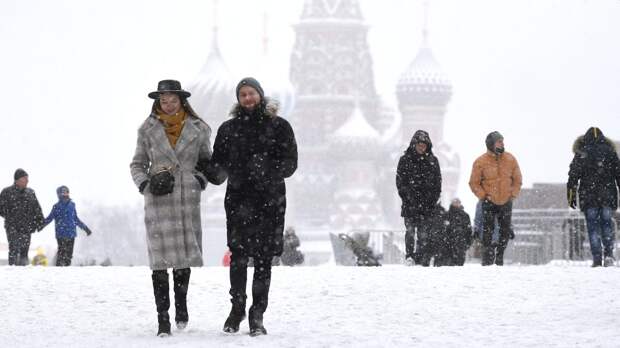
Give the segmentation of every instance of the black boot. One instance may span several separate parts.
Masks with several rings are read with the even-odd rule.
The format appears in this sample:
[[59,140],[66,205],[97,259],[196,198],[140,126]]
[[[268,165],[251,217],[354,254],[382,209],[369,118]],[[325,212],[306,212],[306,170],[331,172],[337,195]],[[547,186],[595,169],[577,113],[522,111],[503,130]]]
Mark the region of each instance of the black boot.
[[245,312],[246,300],[246,287],[247,273],[248,257],[237,253],[233,250],[231,257],[231,262],[229,272],[231,288],[229,292],[231,297],[232,308],[229,315],[224,324],[223,331],[229,333],[235,333],[239,331],[239,326],[246,316]]
[[249,311],[249,318],[250,336],[255,336],[266,335],[267,331],[263,325],[263,313],[256,310],[253,305]]
[[482,266],[488,266],[493,265],[495,256],[495,247],[493,246],[488,246],[484,247],[483,245],[482,250],[482,256],[481,254],[482,262]]
[[266,335],[267,331],[263,324],[263,315],[267,308],[268,304],[268,297],[270,285],[271,271],[271,258],[257,258],[255,261],[254,274],[252,286],[252,294],[253,302],[249,312],[249,318],[250,336]]
[[245,311],[245,297],[242,304],[237,302],[237,304],[233,298],[231,301],[233,303],[232,308],[228,317],[225,322],[224,326],[223,331],[229,333],[235,333],[239,331],[240,323],[244,320],[246,316]]
[[166,270],[159,270],[157,271],[153,271],[152,278],[155,300],[158,316],[158,329],[157,336],[163,337],[171,335],[171,329],[168,311],[170,306],[168,274]]
[[495,265],[499,266],[503,266],[503,260],[505,247],[498,246],[495,253]]
[[188,321],[187,298],[188,286],[191,272],[190,268],[186,268],[180,269],[173,270],[173,276],[175,299],[175,320],[177,328],[181,330],[187,326]]

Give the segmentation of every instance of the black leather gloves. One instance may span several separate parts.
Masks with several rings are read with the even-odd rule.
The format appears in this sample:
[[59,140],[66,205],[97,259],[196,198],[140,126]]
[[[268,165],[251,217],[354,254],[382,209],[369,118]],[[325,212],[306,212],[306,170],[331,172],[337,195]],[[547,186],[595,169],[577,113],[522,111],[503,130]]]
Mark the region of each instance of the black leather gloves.
[[160,196],[172,193],[174,188],[175,179],[171,171],[166,169],[158,172],[151,177],[150,182],[149,188],[151,193],[156,196]]

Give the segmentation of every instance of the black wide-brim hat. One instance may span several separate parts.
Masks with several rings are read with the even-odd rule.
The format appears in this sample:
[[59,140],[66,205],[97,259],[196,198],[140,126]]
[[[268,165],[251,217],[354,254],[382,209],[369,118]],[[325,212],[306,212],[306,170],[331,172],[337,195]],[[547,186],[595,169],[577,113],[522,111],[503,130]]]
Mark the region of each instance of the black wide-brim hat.
[[191,96],[191,93],[182,89],[179,81],[175,80],[163,80],[158,83],[157,91],[149,92],[148,96],[153,99],[159,99],[160,95],[164,93],[173,93],[178,95],[183,98],[187,98]]

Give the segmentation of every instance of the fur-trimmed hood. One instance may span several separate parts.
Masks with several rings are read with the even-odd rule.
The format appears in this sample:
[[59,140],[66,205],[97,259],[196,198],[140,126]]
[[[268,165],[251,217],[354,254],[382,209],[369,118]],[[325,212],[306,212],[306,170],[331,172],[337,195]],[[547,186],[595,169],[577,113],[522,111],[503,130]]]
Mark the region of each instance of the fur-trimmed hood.
[[[280,108],[279,102],[276,100],[265,96],[264,101],[261,101],[261,105],[260,107],[264,110],[263,115],[270,118],[274,118],[278,116],[279,106]],[[237,117],[242,114],[243,111],[241,106],[239,103],[235,103],[231,109],[229,115],[233,118]]]
[[612,148],[615,153],[617,150],[615,143],[604,135],[600,129],[596,127],[591,127],[584,135],[580,136],[574,141],[572,149],[573,153],[582,152],[586,145],[592,145],[598,143],[606,143]]

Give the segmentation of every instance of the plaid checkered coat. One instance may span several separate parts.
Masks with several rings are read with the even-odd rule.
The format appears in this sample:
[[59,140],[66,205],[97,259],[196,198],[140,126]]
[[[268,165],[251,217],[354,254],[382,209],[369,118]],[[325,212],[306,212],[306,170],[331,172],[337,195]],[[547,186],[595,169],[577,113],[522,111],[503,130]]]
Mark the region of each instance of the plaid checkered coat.
[[139,129],[136,151],[130,166],[133,181],[138,187],[153,174],[165,167],[172,169],[175,179],[174,192],[163,196],[152,196],[148,186],[144,189],[145,209],[145,219],[149,260],[151,269],[160,270],[171,268],[182,268],[202,266],[202,236],[200,212],[200,202],[201,188],[196,176],[201,177],[206,184],[206,178],[195,169],[198,159],[211,158],[212,152],[210,142],[211,131],[208,125],[199,118],[189,115],[174,150],[165,135],[164,126],[154,115],[150,115]]

